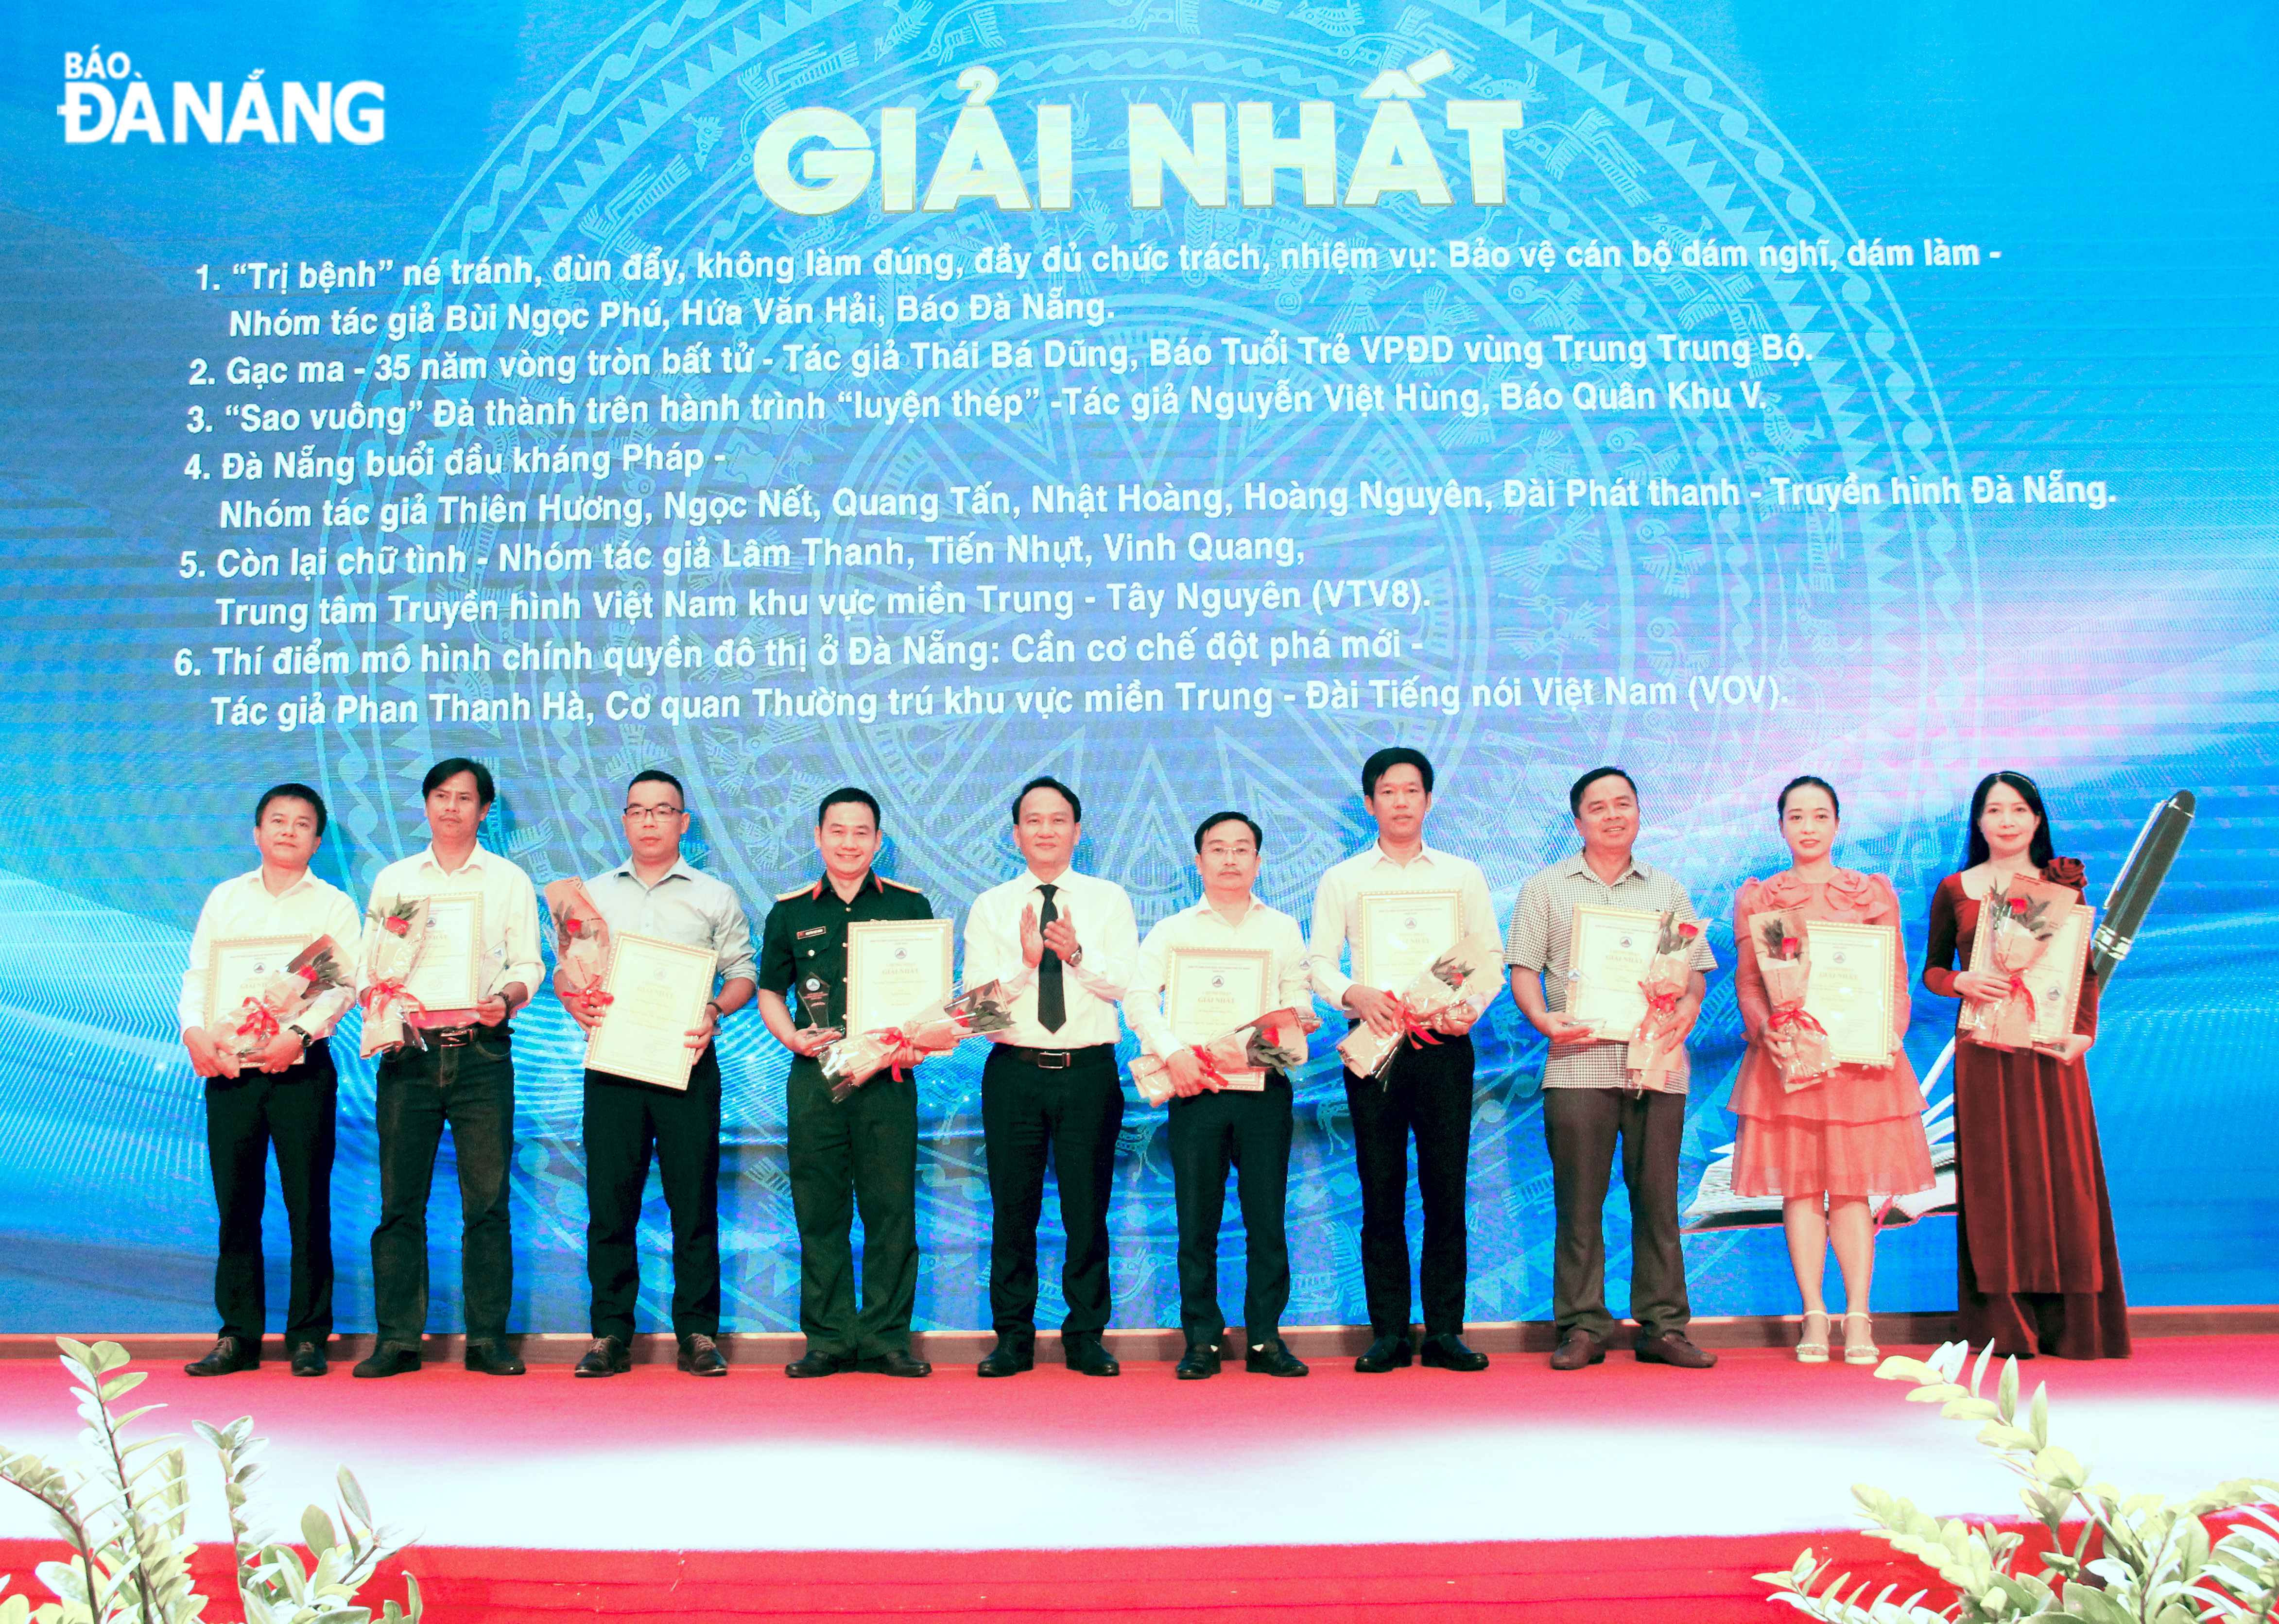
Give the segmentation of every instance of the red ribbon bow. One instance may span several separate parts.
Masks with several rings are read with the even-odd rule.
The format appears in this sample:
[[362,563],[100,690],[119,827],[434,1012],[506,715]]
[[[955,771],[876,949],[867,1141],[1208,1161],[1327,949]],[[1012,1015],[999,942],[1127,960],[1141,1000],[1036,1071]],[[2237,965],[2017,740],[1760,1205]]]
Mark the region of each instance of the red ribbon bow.
[[888,1069],[894,1080],[897,1082],[904,1080],[905,1073],[898,1057],[902,1049],[917,1047],[909,1036],[898,1027],[890,1027],[879,1030],[875,1036],[889,1044],[896,1058],[890,1061]]
[[1431,1028],[1423,1023],[1405,1000],[1396,997],[1393,1000],[1404,1037],[1423,1045],[1438,1045],[1440,1039]]
[[1639,983],[1639,990],[1645,994],[1650,1015],[1667,1016],[1674,1014],[1683,995],[1677,993],[1656,993],[1651,991],[1645,983]]
[[258,1042],[264,1042],[277,1036],[281,1028],[276,1015],[265,1003],[255,1003],[250,1012],[240,1022],[237,1029],[240,1036],[250,1038]]
[[2010,976],[2004,999],[2014,997],[2023,998],[2027,1007],[2029,1024],[2037,1017],[2037,1008],[2034,996],[2020,974],[2014,972]]
[[400,977],[388,977],[374,982],[366,992],[366,1007],[370,1014],[377,1017],[387,1013],[382,1007],[392,1000],[402,1007],[397,1018],[407,1022],[412,1015],[428,1013],[424,1002],[408,992],[405,981]]
[[1232,1087],[1231,1080],[1206,1048],[1195,1046],[1192,1051],[1204,1076],[1213,1082],[1222,1090]]
[[1793,1026],[1815,1031],[1824,1037],[1828,1035],[1825,1027],[1805,1010],[1802,1003],[1776,1007],[1769,1019],[1768,1027],[1775,1029]]

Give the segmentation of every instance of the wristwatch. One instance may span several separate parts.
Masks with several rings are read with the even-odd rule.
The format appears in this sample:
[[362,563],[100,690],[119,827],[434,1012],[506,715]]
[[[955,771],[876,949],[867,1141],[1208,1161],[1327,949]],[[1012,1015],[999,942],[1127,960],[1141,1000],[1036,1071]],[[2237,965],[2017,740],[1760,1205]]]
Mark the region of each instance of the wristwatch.
[[288,1023],[284,1030],[292,1033],[299,1038],[302,1054],[304,1058],[311,1044],[315,1040],[310,1033],[296,1023]]

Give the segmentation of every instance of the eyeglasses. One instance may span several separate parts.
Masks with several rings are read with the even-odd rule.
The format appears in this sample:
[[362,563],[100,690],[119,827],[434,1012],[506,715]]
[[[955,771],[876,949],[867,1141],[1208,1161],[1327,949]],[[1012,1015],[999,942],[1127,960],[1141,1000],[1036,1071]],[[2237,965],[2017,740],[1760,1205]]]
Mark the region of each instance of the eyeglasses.
[[624,810],[624,816],[627,821],[646,823],[662,821],[683,816],[686,808],[679,807],[646,806],[641,807],[628,806]]

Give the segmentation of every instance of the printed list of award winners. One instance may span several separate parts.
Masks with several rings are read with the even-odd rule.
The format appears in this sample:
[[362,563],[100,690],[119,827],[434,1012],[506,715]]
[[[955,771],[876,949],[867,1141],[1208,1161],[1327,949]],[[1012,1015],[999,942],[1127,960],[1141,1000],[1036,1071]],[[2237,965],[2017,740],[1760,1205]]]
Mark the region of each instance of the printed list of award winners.
[[[1805,398],[1818,338],[1796,334],[1596,336],[1472,319],[1337,331],[1365,310],[1478,309],[1428,295],[1432,280],[1478,300],[1500,248],[1456,241],[1409,254],[1351,246],[1101,249],[410,261],[367,257],[202,264],[185,279],[211,303],[211,347],[186,358],[180,416],[151,438],[196,485],[174,571],[184,595],[171,673],[189,712],[214,729],[432,724],[862,726],[974,715],[1187,716],[1239,727],[1297,710],[1366,713],[1764,708],[1787,703],[1778,670],[1608,672],[1573,646],[1457,682],[1462,548],[1634,515],[1705,540],[1738,510],[1815,538],[1800,589],[1834,589],[1821,558],[1865,512],[2024,501],[2106,507],[2106,486],[2053,471],[1954,479],[1589,476],[1580,458],[1519,455],[1581,426],[1713,421],[1745,444],[1795,434],[1778,402]],[[1669,245],[1545,244],[1531,252],[1579,280]],[[1393,445],[1448,447],[1438,463],[1492,471],[1437,482],[1393,467]],[[1239,317],[1184,325],[1164,314],[1199,276]],[[1331,318],[1319,331],[1261,316],[1289,288]],[[1219,475],[1219,446],[1252,447],[1258,467]]]

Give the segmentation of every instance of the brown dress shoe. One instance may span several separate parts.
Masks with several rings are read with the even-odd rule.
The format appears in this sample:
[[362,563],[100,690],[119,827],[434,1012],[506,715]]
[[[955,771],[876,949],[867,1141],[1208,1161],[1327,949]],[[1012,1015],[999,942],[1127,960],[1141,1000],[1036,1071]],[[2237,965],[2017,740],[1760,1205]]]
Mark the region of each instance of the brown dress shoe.
[[1590,1331],[1576,1329],[1569,1331],[1549,1360],[1550,1368],[1559,1371],[1572,1371],[1604,1362],[1605,1348],[1601,1339]]
[[1648,1337],[1641,1337],[1634,1344],[1634,1357],[1640,1362],[1660,1363],[1684,1368],[1703,1369],[1713,1367],[1718,1362],[1716,1355],[1692,1344],[1681,1330],[1670,1329]]

